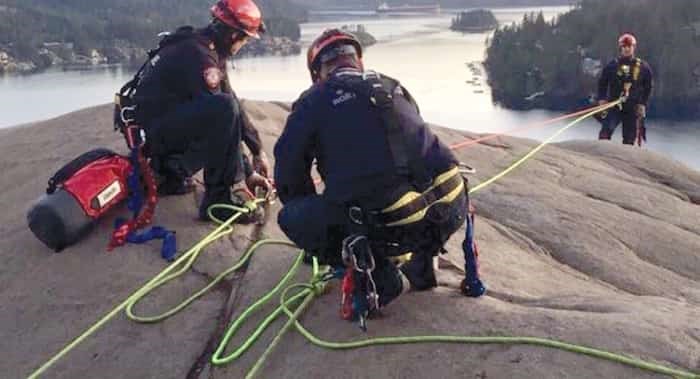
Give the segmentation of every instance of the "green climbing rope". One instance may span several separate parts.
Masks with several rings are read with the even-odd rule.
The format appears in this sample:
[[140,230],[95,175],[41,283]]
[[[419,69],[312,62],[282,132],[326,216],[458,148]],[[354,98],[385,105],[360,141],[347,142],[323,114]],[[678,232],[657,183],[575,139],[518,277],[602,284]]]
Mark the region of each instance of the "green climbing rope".
[[[627,365],[632,367],[681,379],[700,379],[700,375],[692,372],[676,369],[640,359],[580,345],[544,338],[517,336],[458,336],[436,335],[397,337],[384,337],[358,340],[347,342],[334,342],[322,340],[314,335],[299,322],[298,318],[313,299],[321,294],[325,285],[322,275],[315,263],[311,281],[307,283],[294,284],[284,289],[280,297],[280,306],[271,313],[261,324],[267,326],[282,313],[288,317],[288,321],[275,336],[265,351],[259,358],[246,375],[246,379],[255,377],[262,368],[268,357],[292,326],[311,343],[325,349],[343,350],[361,348],[369,346],[426,343],[494,344],[510,344],[531,345],[558,349]],[[260,307],[260,301],[258,301],[234,322],[219,346],[216,353],[222,352],[241,324],[243,319],[248,317]],[[223,360],[212,361],[217,365],[230,363],[242,355],[242,353],[255,343],[259,336],[259,332],[245,340],[235,353]],[[293,312],[289,307],[300,302],[302,303]],[[290,296],[290,292],[296,289],[302,289],[297,293]],[[296,271],[297,260],[290,273]],[[270,299],[267,293],[265,302]]]

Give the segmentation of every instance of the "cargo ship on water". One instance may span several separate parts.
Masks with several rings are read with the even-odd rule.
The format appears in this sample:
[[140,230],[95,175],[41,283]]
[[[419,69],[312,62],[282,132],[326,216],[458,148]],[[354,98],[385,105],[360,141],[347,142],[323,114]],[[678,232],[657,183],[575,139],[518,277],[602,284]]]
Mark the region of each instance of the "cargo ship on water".
[[433,13],[440,13],[440,4],[411,5],[405,4],[397,6],[390,6],[385,2],[379,5],[376,9],[376,12],[380,14],[410,14]]

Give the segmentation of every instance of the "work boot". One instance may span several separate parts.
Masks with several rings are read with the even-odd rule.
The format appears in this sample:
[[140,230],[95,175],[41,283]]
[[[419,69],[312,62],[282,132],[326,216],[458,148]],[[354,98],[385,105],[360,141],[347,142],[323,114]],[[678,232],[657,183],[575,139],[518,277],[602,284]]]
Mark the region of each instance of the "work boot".
[[182,195],[194,191],[195,187],[191,177],[192,173],[187,170],[183,164],[181,155],[170,155],[166,156],[154,157],[151,161],[151,166],[159,178],[158,183],[158,195],[163,196]]
[[[222,188],[209,188],[205,190],[205,193],[199,207],[199,219],[203,221],[211,221],[208,211],[209,207],[215,204],[220,204],[233,205],[230,191],[228,187],[224,187]],[[234,210],[222,208],[217,208],[212,211],[212,215],[216,218],[222,221],[226,221],[235,214]]]
[[[410,284],[405,276],[399,271],[394,263],[380,253],[376,253],[371,249],[369,240],[364,236],[352,235],[343,240],[343,259],[347,267],[354,270],[355,261],[360,269],[367,267],[372,268],[370,273],[378,298],[378,305],[380,308],[388,304],[402,294],[410,289]],[[351,260],[351,256],[355,256],[355,260]],[[365,279],[360,276],[360,279]]]
[[187,177],[183,178],[178,176],[166,176],[160,178],[157,188],[158,195],[163,197],[168,196],[178,195],[182,195],[193,192],[195,189],[195,185],[191,177]]
[[409,291],[411,286],[410,283],[406,277],[392,262],[385,258],[381,259],[375,258],[377,262],[377,266],[373,274],[374,279],[376,284],[380,307],[384,307],[404,293]]
[[[203,221],[211,221],[207,211],[209,207],[215,204],[223,204],[232,205],[243,208],[247,200],[238,195],[240,193],[231,194],[230,190],[226,187],[206,190],[203,198],[200,204],[199,211],[199,219]],[[239,211],[225,208],[217,208],[212,211],[213,216],[222,221],[226,221]],[[257,212],[251,212],[243,214],[236,219],[235,223],[240,224],[249,224],[258,221],[259,218]]]
[[426,254],[418,254],[414,252],[408,262],[400,266],[400,270],[405,276],[411,284],[411,289],[421,291],[437,287],[437,281],[435,275],[432,255]]

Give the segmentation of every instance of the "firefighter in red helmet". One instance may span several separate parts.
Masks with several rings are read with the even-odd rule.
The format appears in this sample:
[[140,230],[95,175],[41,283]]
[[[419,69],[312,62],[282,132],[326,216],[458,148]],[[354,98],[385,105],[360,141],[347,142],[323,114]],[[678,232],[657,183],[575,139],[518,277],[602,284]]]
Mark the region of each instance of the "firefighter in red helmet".
[[649,65],[635,54],[637,43],[636,37],[630,33],[623,33],[618,39],[619,56],[608,64],[602,71],[598,88],[598,100],[600,105],[620,98],[624,99],[621,106],[612,109],[601,119],[602,127],[599,134],[599,140],[610,140],[618,124],[622,123],[623,144],[640,144],[646,140],[644,124],[646,113],[653,87],[653,74]]
[[[338,58],[342,59],[344,55],[347,57],[352,57],[353,55],[349,47],[354,48],[354,63],[360,71],[363,69],[362,58],[363,50],[361,45],[354,35],[337,29],[326,29],[309,47],[307,51],[307,67],[310,73],[312,82],[315,83],[320,79],[322,65],[333,58]],[[319,57],[319,54],[325,49],[335,44],[339,46],[335,49],[341,49],[345,46],[350,46],[344,48],[347,52],[344,54],[340,51],[335,54]],[[354,64],[347,61],[341,64],[352,66]]]
[[[386,305],[408,289],[425,290],[438,286],[432,262],[445,243],[467,220],[468,199],[465,182],[459,173],[458,160],[425,123],[412,96],[396,79],[364,68],[362,47],[354,35],[338,29],[330,29],[323,32],[310,46],[307,53],[307,66],[313,83],[294,104],[282,134],[275,146],[275,180],[279,198],[285,204],[278,216],[278,223],[287,236],[309,254],[334,267],[346,267],[343,291],[353,294],[343,297],[343,317],[349,319]],[[482,282],[464,281],[462,291],[469,296],[480,296],[484,290]],[[311,174],[313,161],[326,186],[322,193],[317,193]],[[404,254],[412,251],[411,259],[399,268],[389,257]]]
[[[199,207],[199,218],[208,220],[207,211],[210,205],[218,203],[233,204],[230,188],[243,173],[249,187],[263,186],[269,189],[267,158],[263,152],[258,132],[245,119],[241,107],[228,79],[226,61],[235,54],[252,38],[259,38],[264,29],[261,12],[252,0],[220,0],[211,7],[212,21],[204,28],[183,27],[161,39],[157,53],[153,55],[138,78],[133,97],[136,107],[136,121],[145,128],[147,139],[147,149],[154,169],[161,178],[158,190],[161,195],[182,194],[192,189],[187,184],[187,179],[200,169],[204,170],[205,193]],[[252,164],[241,152],[241,141],[245,142],[253,156]],[[218,208],[215,217],[226,218],[232,212]]]
[[259,33],[264,32],[261,12],[253,1],[249,0],[220,0],[211,7],[212,16],[219,21],[238,31],[242,32],[250,37],[256,38],[260,38]]

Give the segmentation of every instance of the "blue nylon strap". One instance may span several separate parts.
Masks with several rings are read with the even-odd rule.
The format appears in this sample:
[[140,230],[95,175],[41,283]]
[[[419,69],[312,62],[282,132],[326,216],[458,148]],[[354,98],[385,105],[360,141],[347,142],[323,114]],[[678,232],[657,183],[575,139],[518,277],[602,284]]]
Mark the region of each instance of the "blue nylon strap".
[[484,294],[486,290],[478,275],[476,256],[474,248],[474,222],[472,215],[468,215],[466,219],[465,236],[462,246],[464,254],[465,264],[465,280],[468,285],[467,291],[467,295],[471,297],[478,297]]
[[[160,226],[154,226],[140,233],[133,231],[128,234],[126,238],[128,243],[142,244],[155,239],[159,239],[163,240],[161,248],[161,257],[169,262],[174,260],[177,250],[177,245],[175,233]],[[134,219],[138,216],[144,201],[143,186],[141,185],[140,176],[141,171],[138,156],[139,152],[137,147],[130,150],[130,158],[132,169],[127,179],[127,184],[129,191],[129,196],[127,202],[127,207],[132,212]],[[126,220],[119,217],[115,222],[115,228],[121,226]]]
[[163,241],[161,249],[161,257],[169,262],[174,260],[177,250],[176,243],[175,232],[167,230],[160,226],[154,226],[140,233],[132,232],[127,236],[127,240],[129,243],[142,244],[155,239],[162,239]]

